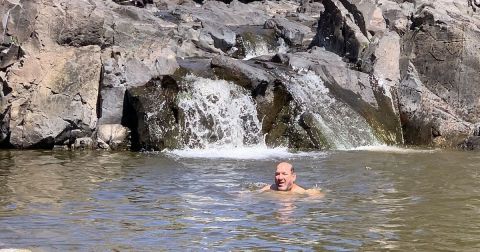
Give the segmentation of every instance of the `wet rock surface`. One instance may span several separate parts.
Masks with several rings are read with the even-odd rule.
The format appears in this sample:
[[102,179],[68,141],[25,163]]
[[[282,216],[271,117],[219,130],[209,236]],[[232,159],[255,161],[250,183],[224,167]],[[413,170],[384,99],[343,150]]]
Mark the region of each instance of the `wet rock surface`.
[[179,147],[188,142],[181,111],[178,107],[179,93],[183,94],[181,82],[189,75],[214,80],[225,80],[241,87],[255,103],[258,120],[268,146],[286,146],[296,149],[346,148],[375,143],[426,145],[455,148],[475,149],[478,145],[475,130],[480,120],[480,63],[479,58],[480,22],[475,1],[460,1],[327,0],[319,1],[202,1],[148,0],[66,1],[13,0],[0,2],[0,12],[3,21],[0,36],[0,147],[13,148],[106,149],[125,148],[156,150]]

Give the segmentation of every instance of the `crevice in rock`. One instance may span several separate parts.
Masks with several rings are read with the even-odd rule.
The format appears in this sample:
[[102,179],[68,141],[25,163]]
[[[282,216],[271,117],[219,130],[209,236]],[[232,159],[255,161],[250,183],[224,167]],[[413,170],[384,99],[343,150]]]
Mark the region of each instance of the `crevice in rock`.
[[153,0],[114,0],[112,1],[120,5],[128,5],[137,7],[141,8],[145,8],[147,4],[153,4]]
[[347,0],[339,0],[348,11],[353,15],[355,24],[358,26],[365,37],[368,37],[366,28],[365,21],[363,15],[358,9],[356,5],[351,3]]
[[102,88],[104,85],[104,71],[105,73],[104,65],[101,58],[100,57],[101,64],[100,75],[100,79],[98,85],[98,91],[97,98],[96,109],[97,119],[101,118],[102,116],[102,109],[103,101],[101,93],[102,89]]
[[0,80],[1,84],[2,82],[2,94],[4,95],[0,96],[3,99],[4,96],[6,96],[12,92],[13,90],[9,85],[8,87],[8,83],[1,79]]
[[139,138],[138,129],[138,116],[136,111],[133,105],[133,99],[135,98],[129,95],[129,91],[127,90],[124,95],[123,106],[123,110],[122,115],[121,124],[131,130],[131,149],[135,151],[137,151],[141,149]]
[[4,113],[0,113],[0,149],[7,148],[13,148],[13,145],[10,144],[10,135],[11,133],[9,128],[10,114],[11,105],[10,105],[5,109]]
[[[317,33],[309,46],[310,49],[314,46],[319,46],[335,53],[342,57],[344,57],[351,63],[355,64],[357,61],[363,47],[358,37],[363,35],[356,34],[355,28],[348,24],[347,17],[342,14],[342,12],[332,0],[322,2],[326,10],[320,15],[320,19],[318,21]],[[363,28],[359,26],[360,32],[366,34],[366,30],[364,22],[359,25],[363,24]],[[354,19],[352,23],[356,22]]]

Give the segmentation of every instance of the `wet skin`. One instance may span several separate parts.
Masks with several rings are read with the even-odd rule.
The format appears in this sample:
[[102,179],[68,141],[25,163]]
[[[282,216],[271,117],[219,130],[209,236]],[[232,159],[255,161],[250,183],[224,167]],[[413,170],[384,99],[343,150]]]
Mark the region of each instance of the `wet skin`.
[[265,187],[260,190],[261,192],[270,191],[274,191],[287,192],[294,193],[307,194],[311,196],[324,196],[323,193],[316,189],[309,189],[307,190],[295,184],[296,174],[293,170],[291,164],[286,162],[282,162],[277,165],[275,175],[274,184]]

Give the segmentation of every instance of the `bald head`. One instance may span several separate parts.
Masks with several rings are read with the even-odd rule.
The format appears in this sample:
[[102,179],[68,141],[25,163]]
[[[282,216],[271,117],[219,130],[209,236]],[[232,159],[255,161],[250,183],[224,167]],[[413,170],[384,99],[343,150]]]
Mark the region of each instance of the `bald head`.
[[293,188],[295,180],[296,180],[296,175],[294,171],[293,165],[287,162],[282,162],[277,165],[275,175],[275,190],[284,191],[289,191]]
[[277,165],[277,170],[280,169],[289,169],[291,173],[294,173],[294,169],[293,165],[287,162],[282,162]]

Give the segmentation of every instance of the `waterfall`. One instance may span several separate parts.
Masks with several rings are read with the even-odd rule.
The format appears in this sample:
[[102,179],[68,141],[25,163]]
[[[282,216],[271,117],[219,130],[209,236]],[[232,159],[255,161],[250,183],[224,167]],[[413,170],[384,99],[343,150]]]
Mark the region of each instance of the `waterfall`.
[[374,145],[380,145],[381,143],[375,136],[370,126],[363,117],[356,112],[348,105],[334,98],[322,81],[317,75],[310,71],[296,76],[283,76],[287,81],[287,87],[295,100],[303,112],[308,112],[313,113],[314,123],[321,131],[323,135],[331,146],[336,149],[349,149],[361,146]]
[[[228,81],[208,79],[189,74],[181,81],[181,90],[177,96],[176,101],[179,111],[179,122],[181,126],[184,149],[170,151],[174,154],[187,157],[240,158],[252,159],[274,157],[285,157],[289,156],[286,148],[268,149],[265,144],[257,114],[256,105],[249,91],[240,86]],[[382,144],[374,135],[372,129],[363,117],[353,110],[350,106],[335,98],[319,77],[312,72],[307,72],[306,74],[290,75],[282,74],[287,88],[302,112],[307,112],[311,114],[310,120],[326,140],[332,149],[352,149],[360,146],[377,145]]]
[[211,149],[218,148],[234,148],[254,146],[264,144],[263,137],[261,133],[261,124],[258,119],[255,103],[247,90],[231,82],[223,80],[215,80],[198,77],[194,75],[187,75],[181,84],[185,86],[184,91],[180,92],[177,98],[177,103],[183,117],[182,123],[183,131],[183,137],[186,148],[192,148]]

